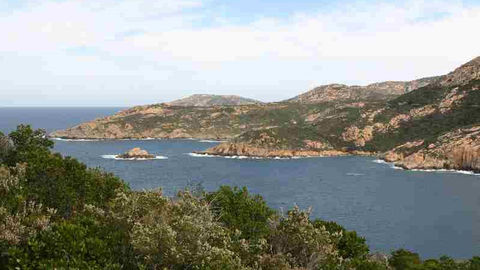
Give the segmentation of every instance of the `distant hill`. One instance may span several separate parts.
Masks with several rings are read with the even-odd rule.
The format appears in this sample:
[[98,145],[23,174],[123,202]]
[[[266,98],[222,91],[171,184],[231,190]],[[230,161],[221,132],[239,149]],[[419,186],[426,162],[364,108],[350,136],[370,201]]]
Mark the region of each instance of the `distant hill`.
[[158,104],[134,107],[111,116],[84,123],[68,129],[51,133],[52,137],[77,139],[174,138],[228,139],[229,141],[206,151],[207,154],[274,157],[343,155],[356,154],[378,155],[407,169],[435,169],[444,168],[480,171],[480,56],[446,75],[407,82],[385,82],[362,86],[329,85],[320,87],[285,102],[271,103],[261,103],[249,100],[246,105],[237,105],[238,97],[226,96],[197,95],[167,104]]
[[233,95],[219,95],[199,94],[195,94],[185,98],[179,99],[171,102],[165,103],[172,106],[190,106],[197,107],[220,106],[224,106],[243,105],[256,104],[260,104],[261,102],[256,100],[245,98],[239,96]]
[[357,101],[380,100],[387,100],[412,91],[425,86],[440,79],[442,77],[428,77],[412,81],[391,81],[375,83],[365,86],[350,86],[342,84],[332,84],[320,86],[286,101],[289,102],[316,103],[335,101]]

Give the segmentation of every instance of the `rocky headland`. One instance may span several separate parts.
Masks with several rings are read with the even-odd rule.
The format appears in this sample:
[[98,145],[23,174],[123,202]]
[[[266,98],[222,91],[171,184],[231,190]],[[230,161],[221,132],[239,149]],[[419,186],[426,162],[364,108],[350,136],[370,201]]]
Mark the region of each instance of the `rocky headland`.
[[176,102],[134,107],[111,116],[78,125],[69,129],[52,133],[52,137],[76,139],[178,138],[220,139],[229,141],[198,153],[208,155],[262,157],[287,157],[362,155],[375,155],[406,169],[438,169],[479,170],[480,84],[480,56],[445,75],[406,82],[385,82],[362,86],[349,86],[337,84],[321,86],[289,100],[275,103],[253,103],[238,105],[211,105],[200,101],[181,106],[182,102]]

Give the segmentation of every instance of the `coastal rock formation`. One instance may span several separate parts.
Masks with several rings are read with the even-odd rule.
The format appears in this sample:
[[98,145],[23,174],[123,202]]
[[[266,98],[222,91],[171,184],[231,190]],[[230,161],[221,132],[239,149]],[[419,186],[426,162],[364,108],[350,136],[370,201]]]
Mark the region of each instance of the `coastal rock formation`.
[[461,129],[451,132],[439,137],[436,142],[432,143],[427,146],[423,141],[411,142],[400,146],[386,153],[384,157],[386,161],[395,163],[395,165],[408,169],[444,169],[467,170],[480,172],[480,126],[476,126],[468,129]]
[[317,87],[305,93],[288,100],[288,102],[316,103],[343,100],[341,101],[362,100],[387,100],[392,98],[412,91],[437,81],[441,77],[429,77],[407,82],[401,82],[391,81],[371,84],[366,86],[350,86],[342,84],[330,84]]
[[139,148],[134,148],[125,153],[117,156],[117,158],[128,159],[150,159],[155,158],[155,156],[151,154],[150,154],[145,150],[143,150]]
[[354,142],[355,146],[359,146],[361,147],[365,146],[366,142],[370,141],[373,137],[374,126],[366,126],[365,128],[361,129],[355,126],[350,126],[352,127],[348,127],[344,133],[342,133],[342,137],[344,141],[350,142]]
[[297,150],[283,149],[274,149],[251,146],[251,145],[243,143],[224,143],[201,152],[196,152],[197,154],[201,154],[223,156],[244,156],[251,157],[274,158],[281,158],[306,157],[321,156],[325,157],[330,156],[340,156],[349,155],[349,153],[343,151],[337,150],[309,150],[301,149]]

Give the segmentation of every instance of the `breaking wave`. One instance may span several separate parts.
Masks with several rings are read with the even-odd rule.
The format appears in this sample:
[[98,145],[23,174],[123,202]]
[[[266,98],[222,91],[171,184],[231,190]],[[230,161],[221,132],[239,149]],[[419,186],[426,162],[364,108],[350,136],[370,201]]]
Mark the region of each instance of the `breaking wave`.
[[204,139],[206,140],[200,140],[197,142],[208,143],[222,143],[227,141],[221,140],[208,140]]
[[100,139],[72,139],[56,138],[52,138],[50,139],[58,141],[75,142],[85,142],[100,141]]
[[309,158],[308,156],[302,157],[265,157],[245,156],[231,156],[213,155],[207,154],[193,153],[189,153],[187,154],[193,157],[203,157],[216,158],[235,159],[246,159],[265,160],[289,160],[294,159]]
[[123,160],[137,161],[150,160],[164,160],[169,158],[165,156],[156,156],[153,158],[119,158],[118,155],[102,155],[101,157],[105,159]]

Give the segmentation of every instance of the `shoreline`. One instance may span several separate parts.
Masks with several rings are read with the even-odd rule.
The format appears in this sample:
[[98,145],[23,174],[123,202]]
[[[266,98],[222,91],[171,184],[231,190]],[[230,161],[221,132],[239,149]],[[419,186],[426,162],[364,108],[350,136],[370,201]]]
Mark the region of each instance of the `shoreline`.
[[216,140],[214,139],[192,138],[175,138],[163,137],[155,138],[151,137],[139,138],[73,138],[53,137],[47,137],[47,138],[55,141],[74,142],[90,142],[113,141],[152,141],[159,140],[157,141],[164,140],[175,140],[196,141],[206,143],[220,143],[227,142],[227,140],[220,139]]
[[[207,150],[203,151],[196,151],[187,154],[193,157],[212,157],[232,159],[252,159],[259,160],[263,159],[268,160],[287,160],[307,158],[335,157],[346,156],[364,156],[377,157],[378,159],[374,160],[374,163],[391,165],[391,169],[418,172],[455,173],[469,175],[480,176],[480,172],[472,170],[441,168],[421,168],[409,169],[395,162],[386,161],[383,157],[381,153],[370,153],[358,151],[347,152],[339,150],[313,151],[309,150],[283,150],[290,153],[286,155],[278,154],[278,151],[272,151],[274,154],[256,155],[246,154],[237,154],[215,153]],[[158,138],[153,138],[149,137],[145,138],[72,138],[50,137],[48,138],[52,140],[70,142],[90,142],[113,141],[139,141],[174,140],[195,141],[205,143],[224,143],[229,141],[219,139],[219,140],[200,138],[170,138],[166,137]],[[111,158],[109,159],[122,160],[147,160],[164,159],[158,157],[150,159],[127,159]],[[104,155],[101,157],[107,156],[112,156],[110,155]]]
[[393,162],[389,162],[383,159],[376,159],[372,161],[373,163],[389,165],[391,169],[398,170],[408,171],[413,172],[421,172],[442,173],[454,173],[468,175],[476,176],[480,176],[480,172],[477,172],[473,170],[455,169],[439,168],[433,169],[435,168],[425,168],[409,169],[402,166]]

